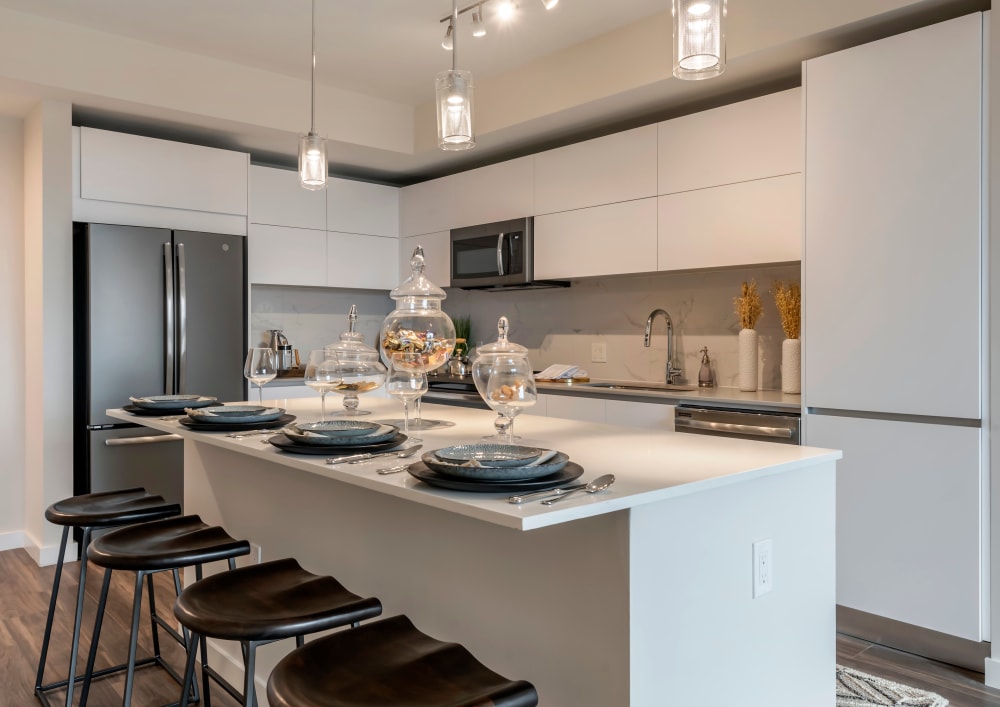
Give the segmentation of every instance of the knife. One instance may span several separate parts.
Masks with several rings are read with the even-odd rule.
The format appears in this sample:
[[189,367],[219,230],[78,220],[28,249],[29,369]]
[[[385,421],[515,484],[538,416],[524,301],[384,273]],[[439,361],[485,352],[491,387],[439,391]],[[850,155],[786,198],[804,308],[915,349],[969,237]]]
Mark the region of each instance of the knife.
[[326,459],[326,464],[333,465],[345,463],[354,464],[364,462],[373,459],[385,457],[407,458],[423,447],[423,444],[417,444],[401,450],[399,449],[385,452],[375,453],[365,453],[352,455],[341,457],[334,457]]
[[572,490],[579,490],[586,487],[586,483],[569,486],[555,489],[550,489],[522,494],[512,496],[508,498],[508,503],[515,504],[519,504],[525,501],[536,500],[543,500],[539,497],[545,497],[549,496],[556,497],[560,496]]

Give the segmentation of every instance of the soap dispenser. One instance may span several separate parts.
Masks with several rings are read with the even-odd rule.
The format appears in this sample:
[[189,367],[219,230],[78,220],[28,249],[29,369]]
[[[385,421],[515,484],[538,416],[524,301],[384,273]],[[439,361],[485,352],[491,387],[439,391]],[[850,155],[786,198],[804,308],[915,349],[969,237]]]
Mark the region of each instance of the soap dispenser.
[[699,387],[709,388],[714,386],[713,375],[709,356],[707,346],[701,349],[702,357],[701,366],[698,377]]

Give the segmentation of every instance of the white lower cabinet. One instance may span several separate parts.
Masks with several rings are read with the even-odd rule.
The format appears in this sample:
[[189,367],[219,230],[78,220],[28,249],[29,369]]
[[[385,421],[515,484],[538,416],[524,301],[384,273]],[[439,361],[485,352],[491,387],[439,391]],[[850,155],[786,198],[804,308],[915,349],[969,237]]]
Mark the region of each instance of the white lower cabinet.
[[327,286],[327,232],[319,230],[250,224],[248,241],[249,277],[250,283],[261,284],[305,286]]
[[[304,385],[272,385],[264,386],[264,398],[265,402],[279,402],[288,399],[298,399],[314,397],[318,397],[318,394],[310,388]],[[331,395],[327,395],[327,401],[328,409],[332,409],[332,404],[336,402],[339,396]],[[251,390],[251,400],[256,400],[257,396],[257,390]]]
[[667,431],[674,431],[675,405],[612,400],[606,400],[606,424],[626,426],[631,428],[656,429]]
[[974,641],[982,640],[982,483],[979,428],[900,421],[816,415],[806,415],[805,420],[805,445],[843,450],[844,457],[837,465],[837,601],[840,605]]
[[546,416],[551,417],[585,422],[604,423],[606,419],[606,400],[598,398],[588,398],[575,396],[555,395],[538,396],[546,398]]
[[425,275],[434,283],[440,287],[450,287],[450,230],[416,236],[412,236],[400,239],[399,267],[399,282],[410,275],[410,261],[415,247],[419,245],[423,248],[425,259]]
[[802,183],[801,174],[787,175],[660,196],[658,206],[658,269],[662,271],[796,261],[802,258]]
[[372,236],[347,233],[327,232],[328,241],[326,256],[326,285],[330,287],[366,289],[393,289],[398,283],[397,270],[399,238]]
[[657,205],[655,197],[537,216],[534,221],[534,275],[536,279],[553,279],[634,273],[655,271],[657,260]]

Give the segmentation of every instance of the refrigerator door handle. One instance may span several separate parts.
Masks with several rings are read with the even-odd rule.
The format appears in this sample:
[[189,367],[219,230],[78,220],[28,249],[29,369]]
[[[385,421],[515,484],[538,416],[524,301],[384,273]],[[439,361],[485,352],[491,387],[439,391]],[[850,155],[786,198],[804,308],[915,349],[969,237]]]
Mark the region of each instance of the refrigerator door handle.
[[137,445],[155,444],[175,441],[183,439],[180,435],[172,434],[154,435],[150,436],[132,437],[110,438],[105,441],[105,446],[110,447]]
[[164,288],[165,292],[164,303],[165,341],[164,391],[168,394],[174,394],[174,343],[175,339],[174,326],[174,276],[172,244],[168,242],[163,244],[164,262]]
[[186,393],[187,326],[186,303],[186,277],[185,248],[183,243],[177,243],[176,248],[177,253],[178,309],[178,393]]

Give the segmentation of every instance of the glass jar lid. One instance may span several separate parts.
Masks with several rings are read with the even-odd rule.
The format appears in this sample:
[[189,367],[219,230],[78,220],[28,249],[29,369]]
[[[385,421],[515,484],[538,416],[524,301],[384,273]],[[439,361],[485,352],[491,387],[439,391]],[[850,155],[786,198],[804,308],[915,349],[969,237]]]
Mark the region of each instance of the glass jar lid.
[[529,352],[526,347],[508,340],[509,329],[510,327],[508,318],[502,315],[498,320],[497,328],[498,332],[498,337],[496,341],[476,348],[476,353],[477,357],[492,354],[518,354],[525,355]]
[[355,330],[358,318],[356,305],[352,304],[348,315],[349,329],[341,334],[338,342],[325,347],[325,351],[336,356],[341,362],[377,360],[379,355],[375,349],[365,344],[363,335]]
[[416,300],[435,300],[439,302],[447,297],[445,291],[432,282],[424,273],[426,265],[422,247],[416,246],[410,260],[411,274],[395,288],[390,293],[390,297],[398,302],[407,298],[412,298]]

